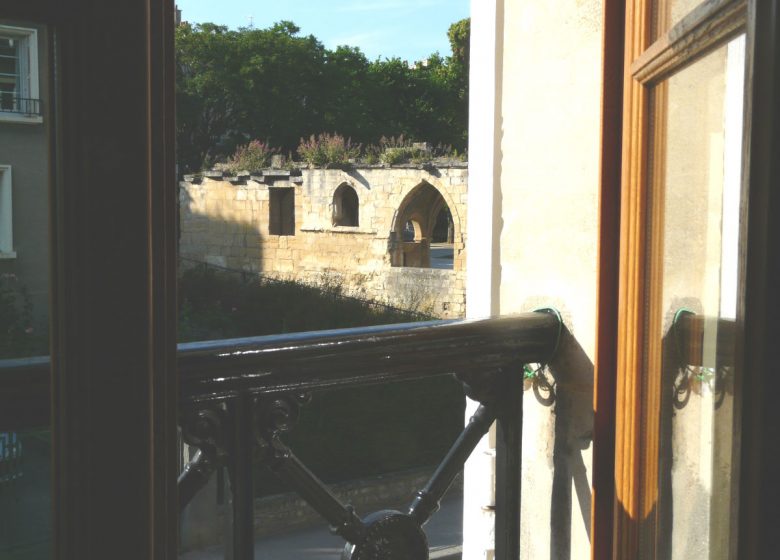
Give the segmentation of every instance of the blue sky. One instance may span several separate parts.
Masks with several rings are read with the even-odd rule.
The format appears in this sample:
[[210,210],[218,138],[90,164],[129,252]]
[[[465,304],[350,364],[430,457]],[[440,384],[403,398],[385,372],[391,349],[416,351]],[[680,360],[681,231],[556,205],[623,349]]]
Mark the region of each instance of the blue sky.
[[291,20],[297,24],[304,35],[314,34],[328,49],[343,44],[359,47],[371,59],[396,56],[411,61],[423,59],[436,50],[445,55],[450,53],[446,34],[448,27],[454,22],[469,16],[469,0],[215,0],[176,0],[184,20],[192,23],[211,22],[226,25],[232,28],[248,26],[251,20],[255,27],[266,27],[279,20]]

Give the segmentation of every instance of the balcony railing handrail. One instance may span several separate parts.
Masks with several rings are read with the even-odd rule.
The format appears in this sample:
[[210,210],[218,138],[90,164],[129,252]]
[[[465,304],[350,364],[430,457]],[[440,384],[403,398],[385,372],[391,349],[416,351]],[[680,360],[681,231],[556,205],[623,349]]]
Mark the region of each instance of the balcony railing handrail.
[[[181,472],[178,483],[179,503],[182,511],[222,464],[228,468],[233,498],[233,557],[244,560],[254,557],[254,467],[258,457],[276,476],[296,490],[346,541],[343,557],[360,560],[384,542],[394,543],[380,558],[386,559],[423,560],[428,558],[428,543],[422,527],[438,509],[441,500],[477,444],[497,420],[495,531],[497,560],[508,560],[519,555],[520,496],[519,473],[521,456],[523,364],[548,361],[556,349],[562,326],[559,314],[537,312],[489,319],[414,323],[178,344],[180,423],[183,441],[199,450]],[[351,507],[340,502],[278,436],[294,426],[311,390],[347,385],[361,385],[399,381],[448,374],[457,375],[468,395],[481,403],[428,482],[405,511],[385,510],[360,518]],[[48,357],[0,362],[0,386],[12,390],[0,392],[0,428],[9,429],[5,422],[20,418],[29,422],[29,409],[40,415],[48,407],[49,365]]]
[[181,397],[185,400],[217,397],[242,390],[260,393],[300,388],[305,390],[344,385],[368,384],[448,374],[486,373],[514,365],[547,361],[554,348],[560,323],[555,316],[544,313],[526,313],[512,316],[477,320],[435,321],[202,342],[180,344],[178,358]]
[[[233,496],[233,557],[242,560],[254,558],[254,470],[258,460],[278,478],[296,491],[346,542],[342,558],[361,560],[368,557],[386,560],[426,560],[429,556],[427,538],[421,528],[439,508],[440,502],[470,454],[493,423],[497,421],[495,529],[495,559],[502,560],[519,557],[520,495],[519,473],[521,462],[523,364],[549,361],[557,346],[562,327],[559,314],[534,312],[516,316],[467,321],[438,321],[187,344],[179,346],[180,422],[184,442],[198,449],[177,480],[181,512],[221,466],[227,467]],[[462,382],[467,395],[481,403],[430,478],[406,510],[383,510],[360,518],[350,505],[342,503],[316,475],[312,473],[280,436],[294,427],[312,390],[340,386],[394,382],[453,373]]]
[[[288,390],[292,388],[311,389],[348,385],[367,384],[448,374],[487,372],[519,364],[545,361],[553,351],[559,326],[557,318],[547,313],[525,313],[489,319],[434,321],[184,343],[177,344],[180,393],[183,400],[220,399],[243,389],[258,393]],[[0,426],[13,427],[41,425],[48,422],[49,357],[41,356],[0,361]]]

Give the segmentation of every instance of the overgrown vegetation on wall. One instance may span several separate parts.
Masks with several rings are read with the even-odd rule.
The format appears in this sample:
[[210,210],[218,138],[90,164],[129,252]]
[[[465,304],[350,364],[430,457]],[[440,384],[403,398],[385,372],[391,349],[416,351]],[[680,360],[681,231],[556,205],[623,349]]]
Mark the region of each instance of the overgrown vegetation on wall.
[[[337,482],[437,464],[462,428],[464,401],[461,385],[448,376],[430,379],[365,387],[354,387],[315,393],[311,403],[304,407],[300,423],[285,439],[310,469],[327,482]],[[179,284],[179,335],[181,341],[188,341],[404,322],[419,320],[421,316],[345,298],[338,285],[330,284],[317,288],[292,282],[261,282],[212,268],[195,267],[182,273]],[[278,481],[260,467],[256,470],[258,495],[282,491]]]
[[[414,142],[401,135],[397,137],[381,137],[378,143],[365,145],[357,144],[337,133],[321,133],[301,140],[296,152],[297,159],[291,159],[293,155],[281,156],[280,163],[285,168],[306,166],[310,168],[325,168],[332,167],[343,168],[363,164],[371,165],[382,164],[391,165],[410,164],[448,164],[466,161],[465,155],[448,145],[431,146],[424,142]],[[216,167],[233,174],[244,172],[252,172],[271,167],[273,154],[279,154],[280,149],[258,140],[254,140],[248,144],[238,146],[234,154],[229,157],[226,164],[217,164]]]
[[358,48],[341,46],[331,51],[312,35],[301,37],[299,27],[286,20],[264,29],[244,28],[234,30],[213,24],[182,24],[176,31],[177,69],[177,142],[180,171],[195,172],[227,159],[237,147],[257,138],[279,148],[283,154],[295,154],[301,139],[327,131],[337,131],[357,144],[368,145],[383,136],[404,136],[452,146],[462,153],[467,143],[467,108],[469,20],[463,20],[452,25],[448,34],[452,50],[450,57],[434,53],[426,61],[412,65],[398,58],[370,61]]
[[310,167],[318,167],[330,164],[345,164],[361,155],[361,146],[352,144],[351,139],[346,139],[342,136],[336,133],[332,134],[324,133],[317,135],[311,135],[308,140],[302,139],[297,149],[297,153]]

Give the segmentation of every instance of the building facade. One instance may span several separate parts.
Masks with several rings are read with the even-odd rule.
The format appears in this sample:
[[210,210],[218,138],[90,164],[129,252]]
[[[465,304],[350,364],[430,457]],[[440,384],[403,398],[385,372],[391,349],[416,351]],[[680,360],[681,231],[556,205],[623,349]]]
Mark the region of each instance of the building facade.
[[312,284],[339,284],[346,293],[441,317],[456,318],[465,315],[465,243],[468,172],[466,162],[425,168],[410,165],[388,168],[380,166],[357,167],[349,170],[334,169],[266,170],[254,175],[228,178],[217,172],[191,177],[180,183],[180,254],[185,261],[204,263]]
[[49,270],[49,189],[49,171],[46,163],[49,159],[49,146],[46,125],[51,116],[50,108],[43,100],[50,99],[50,91],[47,35],[43,26],[16,22],[6,22],[0,19],[0,274],[8,275],[6,279],[29,294],[38,328],[45,328],[47,321]]

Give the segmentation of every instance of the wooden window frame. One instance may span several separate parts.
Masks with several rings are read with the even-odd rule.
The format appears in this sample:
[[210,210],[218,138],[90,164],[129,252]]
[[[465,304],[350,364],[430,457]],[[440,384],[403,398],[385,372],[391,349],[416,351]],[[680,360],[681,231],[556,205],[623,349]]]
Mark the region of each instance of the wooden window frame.
[[[650,88],[744,31],[747,35],[747,63],[743,188],[744,210],[742,222],[745,256],[740,273],[740,293],[745,294],[737,319],[738,345],[745,360],[737,366],[743,373],[741,447],[738,534],[739,558],[761,558],[772,550],[772,528],[777,522],[778,483],[764,459],[778,450],[778,407],[770,405],[767,388],[778,388],[778,375],[771,375],[778,358],[777,345],[770,342],[771,332],[778,328],[779,298],[771,289],[778,284],[778,228],[770,218],[778,209],[778,97],[778,1],[711,0],[701,5],[654,42],[650,0],[627,1],[623,14],[617,2],[605,1],[604,92],[602,103],[602,138],[599,324],[596,365],[594,481],[592,558],[640,558],[639,532],[649,513],[641,510],[643,496],[657,491],[657,456],[658,426],[642,427],[642,414],[658,406],[659,376],[643,376],[645,359],[644,330],[648,320],[646,303],[653,280],[647,276],[649,263],[660,246],[648,238],[648,220],[659,214],[647,210],[659,200],[651,201],[648,164],[651,138],[649,134]],[[608,75],[621,43],[623,48],[622,82]],[[617,131],[622,128],[621,156],[615,154]],[[623,104],[621,113],[614,106],[622,93]],[[624,16],[623,34],[615,27]]]

